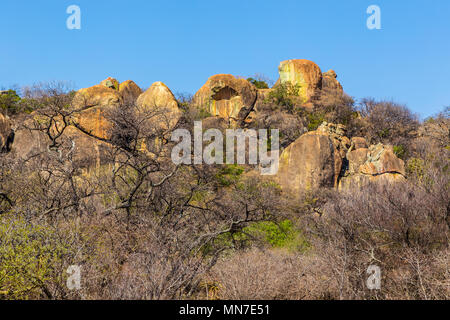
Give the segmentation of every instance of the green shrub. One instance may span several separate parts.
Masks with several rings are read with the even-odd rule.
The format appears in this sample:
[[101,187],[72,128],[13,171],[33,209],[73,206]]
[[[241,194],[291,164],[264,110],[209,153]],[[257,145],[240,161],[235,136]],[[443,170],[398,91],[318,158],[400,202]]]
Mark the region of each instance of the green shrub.
[[410,158],[407,163],[406,170],[407,175],[415,178],[419,181],[420,181],[424,178],[425,172],[425,162],[423,159],[419,158]]
[[273,248],[286,248],[292,250],[305,251],[310,246],[300,231],[295,228],[293,222],[289,218],[277,223],[270,221],[257,222],[243,229],[243,234],[248,235],[246,239],[257,238],[262,239]]
[[294,85],[289,82],[276,85],[271,92],[270,92],[266,102],[274,104],[287,110],[292,112],[295,108],[296,105],[301,105],[303,102],[299,96],[301,85]]
[[294,236],[293,229],[293,223],[289,220],[285,220],[277,224],[270,221],[259,222],[252,225],[244,229],[244,231],[254,236],[260,236],[262,235],[267,243],[274,247],[284,247],[288,242],[293,240]]
[[16,91],[13,90],[9,90],[4,93],[0,94],[0,108],[6,111],[7,113],[12,114],[17,114],[20,110],[20,98],[16,92]]
[[265,81],[259,80],[252,78],[248,78],[247,81],[248,81],[254,85],[255,85],[256,88],[261,89],[268,89],[269,87],[267,83]]
[[62,264],[62,257],[66,252],[65,248],[55,245],[56,241],[55,236],[52,229],[41,226],[32,225],[23,219],[12,214],[5,214],[0,220],[0,299],[33,299],[42,297],[51,298],[50,294],[47,288],[47,282],[54,281],[61,276],[61,272],[55,272],[55,267]]
[[313,131],[317,129],[326,119],[324,114],[313,112],[309,112],[311,113],[308,113],[306,118],[308,123],[307,125],[308,131]]
[[244,171],[244,168],[238,165],[226,165],[216,174],[216,178],[218,182],[221,186],[229,186],[238,182],[240,178],[240,177]]
[[397,145],[393,147],[394,154],[399,158],[402,159],[404,159],[406,152],[406,150],[404,146],[402,145]]

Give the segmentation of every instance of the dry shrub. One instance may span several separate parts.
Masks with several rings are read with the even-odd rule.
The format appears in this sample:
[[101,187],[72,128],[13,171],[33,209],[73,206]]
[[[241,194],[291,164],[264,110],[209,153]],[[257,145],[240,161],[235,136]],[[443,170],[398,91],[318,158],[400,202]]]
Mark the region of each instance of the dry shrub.
[[209,283],[215,283],[219,287],[218,298],[228,300],[237,300],[241,299],[252,300],[269,300],[273,299],[284,300],[315,299],[329,299],[337,296],[337,284],[330,271],[329,264],[323,258],[316,255],[304,255],[279,249],[263,250],[254,248],[243,252],[238,252],[219,261],[208,276]]
[[407,149],[411,149],[411,139],[415,137],[419,125],[418,116],[408,109],[407,106],[390,101],[378,101],[369,98],[362,100],[360,110],[365,122],[364,133],[371,144],[375,144],[379,142],[396,145],[401,145]]
[[[320,217],[305,217],[303,226],[309,232],[315,253],[327,260],[332,266],[332,271],[339,284],[340,298],[345,299],[449,299],[448,276],[448,257],[450,228],[449,207],[449,176],[445,168],[431,167],[423,174],[421,182],[411,180],[405,183],[389,185],[371,185],[346,192],[335,193],[324,206],[324,215]],[[382,291],[368,291],[365,284],[367,267],[372,264],[380,266],[382,273]]]

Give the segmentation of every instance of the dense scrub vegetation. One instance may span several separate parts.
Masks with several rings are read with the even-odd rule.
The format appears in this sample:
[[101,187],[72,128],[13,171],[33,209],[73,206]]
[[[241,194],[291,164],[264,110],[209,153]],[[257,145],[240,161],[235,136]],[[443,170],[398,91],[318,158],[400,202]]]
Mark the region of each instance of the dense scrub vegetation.
[[[372,185],[347,191],[325,189],[292,196],[273,181],[249,174],[246,166],[174,165],[165,151],[169,144],[166,131],[157,130],[146,121],[162,111],[142,111],[132,104],[112,110],[107,116],[115,125],[101,165],[88,170],[72,157],[73,142],[62,134],[71,125],[70,118],[75,111],[69,108],[73,93],[60,87],[35,88],[21,100],[12,92],[1,97],[1,106],[11,116],[33,110],[39,119],[32,129],[45,135],[50,148],[38,156],[26,160],[1,154],[0,187],[0,299],[347,299],[450,299],[450,263],[449,120],[448,110],[422,123],[406,107],[390,102],[367,99],[358,106],[351,97],[325,93],[316,99],[312,107],[306,109],[296,97],[295,88],[280,86],[268,97],[252,125],[280,129],[283,148],[308,130],[313,130],[324,121],[346,124],[349,136],[364,136],[372,143],[380,142],[393,144],[398,155],[406,161],[409,180],[401,184],[380,186]],[[365,286],[367,267],[372,264],[380,265],[382,272],[382,290],[372,291]],[[206,117],[190,107],[189,98],[180,101],[185,114],[178,125],[192,130],[192,120]],[[67,268],[72,265],[82,266],[81,290],[70,291],[67,287]],[[105,139],[90,134],[102,144]]]

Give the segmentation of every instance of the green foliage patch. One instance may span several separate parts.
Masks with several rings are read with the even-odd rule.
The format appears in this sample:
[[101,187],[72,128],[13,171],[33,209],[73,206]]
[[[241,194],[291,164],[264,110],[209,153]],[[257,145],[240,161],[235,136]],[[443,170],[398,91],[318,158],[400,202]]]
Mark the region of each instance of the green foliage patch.
[[54,241],[56,236],[50,228],[30,224],[22,218],[11,214],[6,214],[1,217],[0,222],[0,299],[33,299],[41,297],[51,298],[46,286],[49,281],[55,282],[59,276],[55,271],[55,267],[62,265],[62,256],[67,253],[67,249],[62,246],[55,245],[56,241]]

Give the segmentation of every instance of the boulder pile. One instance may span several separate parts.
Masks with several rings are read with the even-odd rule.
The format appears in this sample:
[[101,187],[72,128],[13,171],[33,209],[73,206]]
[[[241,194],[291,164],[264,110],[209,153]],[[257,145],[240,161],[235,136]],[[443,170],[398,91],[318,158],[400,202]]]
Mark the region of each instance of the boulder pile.
[[[322,187],[331,187],[344,189],[356,186],[360,187],[370,182],[387,182],[404,181],[405,175],[404,162],[395,155],[392,147],[380,144],[369,146],[364,137],[347,138],[345,125],[324,122],[314,131],[299,130],[301,135],[293,142],[289,141],[281,154],[279,170],[276,179],[283,188],[295,192]],[[109,76],[99,84],[77,91],[70,107],[72,112],[64,136],[75,143],[74,159],[89,166],[102,164],[102,155],[109,147],[115,125],[108,118],[109,112],[134,106],[135,117],[145,119],[141,122],[156,133],[162,133],[163,140],[171,138],[166,135],[176,127],[183,114],[178,102],[170,89],[163,82],[155,82],[145,92],[131,80],[122,83]],[[279,66],[279,79],[272,89],[259,89],[249,81],[227,74],[220,74],[210,77],[194,96],[192,102],[193,106],[206,113],[205,124],[220,124],[220,128],[231,127],[244,127],[252,121],[260,108],[276,88],[284,84],[290,84],[297,88],[297,93],[306,108],[323,90],[331,90],[337,94],[344,94],[343,88],[337,79],[336,71],[330,70],[324,73],[313,61],[293,59],[281,62]],[[12,150],[20,157],[26,158],[47,150],[45,133],[29,130],[34,121],[39,122],[38,115],[33,113],[29,119],[17,127],[17,133],[11,129],[11,121],[0,113],[0,151],[5,152]],[[285,115],[282,121],[296,124],[297,122]]]

